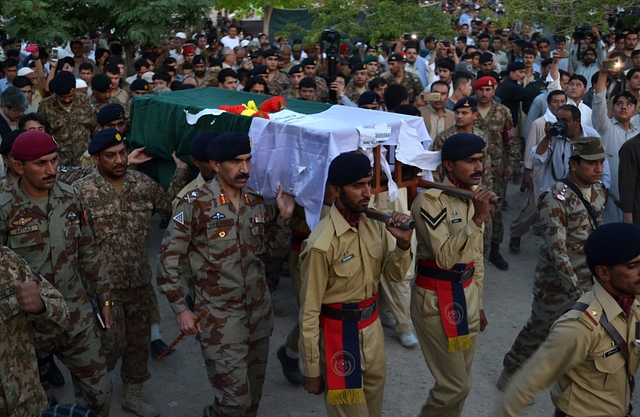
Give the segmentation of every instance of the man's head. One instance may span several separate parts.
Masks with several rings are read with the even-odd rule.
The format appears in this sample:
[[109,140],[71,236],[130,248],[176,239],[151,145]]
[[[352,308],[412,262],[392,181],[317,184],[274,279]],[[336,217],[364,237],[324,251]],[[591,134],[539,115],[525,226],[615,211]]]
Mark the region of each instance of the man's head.
[[634,67],[629,70],[626,75],[627,89],[630,91],[636,92],[640,91],[640,68],[636,68]]
[[525,66],[525,68],[532,68],[536,58],[536,52],[532,49],[525,49],[523,52],[523,62]]
[[566,137],[570,139],[570,140],[574,140],[580,137],[582,133],[581,122],[581,115],[580,111],[577,106],[567,104],[559,108],[556,116],[558,121],[566,123],[567,129]]
[[433,101],[429,103],[431,107],[437,110],[443,109],[449,97],[449,85],[442,81],[438,80],[431,84],[430,91],[432,93],[439,93],[440,97],[439,101]]
[[189,45],[185,45],[182,51],[182,54],[184,58],[184,62],[187,63],[191,63],[195,54],[196,46],[193,44],[187,44]]
[[630,51],[634,50],[636,47],[638,43],[638,37],[637,33],[630,31],[625,36],[624,45],[624,49]]
[[586,66],[588,66],[596,62],[597,57],[596,50],[592,48],[587,48],[584,52],[582,56],[582,63]]
[[22,76],[16,76],[14,80],[13,86],[19,89],[27,98],[29,105],[32,100],[32,95],[34,87],[30,80],[26,77]]
[[74,58],[82,58],[83,56],[83,47],[82,42],[78,41],[72,41],[70,44],[71,50],[73,54]]
[[376,93],[372,91],[367,91],[359,96],[357,103],[359,108],[362,108],[372,110],[379,110],[380,106],[380,96]]
[[112,83],[110,78],[106,75],[101,73],[94,76],[91,81],[92,93],[96,100],[101,103],[107,103],[111,97]]
[[587,93],[587,81],[585,77],[579,74],[573,74],[570,78],[568,86],[566,91],[568,97],[575,101],[581,100],[583,95]]
[[11,84],[12,84],[13,79],[17,76],[18,70],[18,62],[14,60],[10,59],[8,59],[3,63],[4,67],[5,76],[10,85]]
[[405,48],[406,62],[413,65],[416,61],[418,56],[418,48],[415,46],[408,46]]
[[640,226],[621,222],[604,224],[594,229],[585,243],[584,248],[588,267],[592,274],[608,293],[619,296],[631,298],[640,295]]
[[210,139],[207,149],[207,155],[219,181],[224,188],[238,191],[245,187],[250,175],[251,161],[251,140],[247,135],[235,133],[227,132]]
[[563,51],[566,45],[566,38],[563,36],[558,36],[554,38],[557,52],[558,51]]
[[270,71],[274,71],[277,69],[278,61],[278,53],[277,49],[271,48],[263,52],[262,57],[263,55],[263,60],[265,64],[269,69]]
[[238,77],[237,72],[230,68],[226,68],[221,70],[218,74],[219,87],[224,89],[236,91],[238,86]]
[[495,93],[495,89],[497,84],[496,80],[490,76],[483,76],[477,80],[474,84],[474,88],[478,103],[484,107],[490,105]]
[[294,65],[288,72],[291,85],[292,89],[297,90],[298,88],[299,83],[304,77],[304,68],[300,65]]
[[223,47],[220,53],[221,60],[222,59],[224,64],[231,66],[235,64],[235,54],[232,48],[228,47]]
[[441,80],[446,83],[450,83],[455,67],[455,62],[450,58],[444,58],[439,60],[436,64],[436,72]]
[[614,96],[612,101],[613,107],[612,114],[614,118],[620,122],[625,123],[627,122],[635,115],[636,111],[637,100],[629,91],[625,91],[618,94]]
[[243,91],[250,92],[256,94],[269,94],[269,91],[267,83],[264,79],[260,77],[253,76],[248,79]]
[[102,176],[108,179],[117,180],[125,175],[127,168],[127,151],[124,137],[116,128],[107,128],[98,132],[92,139],[88,149],[93,161],[98,167]]
[[4,135],[0,144],[0,154],[3,159],[5,167],[8,173],[13,171],[14,159],[12,148],[13,144],[18,136],[28,130],[22,129],[17,129]]
[[20,118],[21,118],[28,107],[29,103],[27,96],[21,91],[21,89],[15,86],[10,86],[3,91],[3,92],[0,96],[0,105],[3,113],[13,124],[17,124]]
[[119,67],[118,66],[113,64],[110,64],[105,67],[104,73],[111,79],[112,87],[112,91],[114,91],[118,89],[119,88],[119,84],[122,77],[122,74]]
[[481,71],[484,72],[491,72],[493,69],[493,54],[489,52],[485,52],[480,55],[479,60],[479,66]]
[[384,101],[389,112],[394,112],[396,108],[402,104],[408,104],[408,93],[407,89],[403,86],[399,84],[394,84],[388,86],[384,92]]
[[369,82],[368,86],[370,91],[376,92],[380,97],[381,103],[385,103],[385,93],[388,86],[387,80],[381,77],[376,77]]
[[467,186],[471,186],[478,185],[481,181],[483,169],[483,160],[486,143],[482,138],[474,134],[462,133],[457,133],[445,140],[441,152],[442,164],[450,178]]
[[192,140],[190,144],[190,159],[194,165],[198,168],[205,181],[210,181],[215,176],[215,172],[207,153],[207,149],[210,142],[217,137],[217,134],[210,132],[199,132]]
[[474,98],[466,97],[461,99],[454,105],[453,110],[455,117],[455,123],[458,128],[469,128],[478,117],[478,106],[477,102]]
[[316,90],[317,86],[314,78],[306,77],[299,81],[298,86],[300,98],[305,100],[312,101],[316,101]]
[[351,74],[355,85],[360,88],[366,84],[367,76],[367,65],[362,62],[353,65],[351,69]]
[[123,106],[119,103],[109,103],[100,109],[97,115],[97,124],[103,129],[115,128],[121,135],[125,135],[126,133],[125,112]]
[[315,73],[317,64],[317,60],[318,59],[309,57],[305,59],[304,59],[301,64],[304,69],[304,73],[305,77],[315,77]]
[[204,56],[202,55],[196,55],[193,60],[192,63],[194,70],[195,76],[199,78],[203,78],[205,76],[206,66],[206,61]]
[[492,45],[493,51],[497,53],[498,52],[499,52],[502,46],[502,39],[499,37],[497,37],[493,39]]
[[149,64],[147,60],[143,58],[136,60],[134,64],[134,69],[136,73],[136,75],[138,79],[142,77],[146,72],[150,70],[150,68]]
[[378,64],[377,55],[369,55],[364,58],[363,62],[366,66],[367,72],[367,77],[370,78],[375,77],[378,69]]
[[395,54],[391,54],[387,60],[389,68],[391,74],[395,76],[403,74],[404,70],[405,60],[403,56],[397,53],[393,53]]
[[355,213],[362,213],[366,211],[371,198],[371,183],[373,174],[370,161],[368,157],[361,153],[347,152],[339,155],[332,161],[329,168],[327,180],[335,198],[336,196],[335,204],[337,208]]
[[172,77],[171,76],[168,72],[161,70],[162,71],[155,72],[152,78],[152,80],[153,88],[162,87],[169,87],[172,81]]
[[605,158],[612,156],[605,152],[601,139],[594,137],[587,137],[572,141],[571,146],[571,156],[569,162],[569,167],[572,178],[581,188],[587,188],[591,185],[599,182],[603,172],[604,162]]
[[480,50],[484,52],[488,51],[490,40],[490,35],[486,33],[482,33],[484,34],[480,34],[477,38],[477,44]]
[[47,133],[36,130],[31,130],[19,135],[15,140],[12,146],[12,151],[14,158],[13,170],[18,176],[22,176],[20,186],[27,194],[34,197],[41,198],[42,194],[46,194],[55,184],[58,167],[57,149],[57,145],[54,139]]
[[472,80],[473,76],[469,73],[465,71],[454,73],[453,82],[454,94],[457,93],[463,97],[469,97],[472,92]]
[[521,82],[525,79],[525,65],[521,62],[511,62],[507,67],[507,71],[509,74],[509,78],[514,81]]
[[555,90],[550,92],[547,96],[547,101],[548,107],[551,113],[557,117],[558,110],[567,103],[567,96],[565,92],[561,90]]
[[237,37],[238,33],[238,27],[235,25],[230,25],[229,28],[228,36],[233,39],[234,39]]

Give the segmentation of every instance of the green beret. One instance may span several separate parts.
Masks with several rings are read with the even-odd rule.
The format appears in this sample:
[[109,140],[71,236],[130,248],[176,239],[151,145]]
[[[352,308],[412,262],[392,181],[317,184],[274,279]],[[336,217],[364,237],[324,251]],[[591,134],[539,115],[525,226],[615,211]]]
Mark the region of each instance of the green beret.
[[96,155],[101,151],[108,148],[112,147],[124,142],[124,137],[119,133],[117,129],[113,128],[109,128],[100,131],[95,135],[91,141],[88,151],[90,155]]
[[211,139],[207,147],[207,155],[210,160],[219,161],[224,161],[233,159],[240,155],[249,154],[251,153],[251,141],[248,135],[230,132],[226,132]]
[[374,55],[371,55],[364,58],[363,63],[366,64],[373,62],[378,62],[378,57]]
[[372,175],[372,170],[371,163],[368,157],[361,153],[347,152],[341,154],[334,158],[330,165],[328,175],[328,182],[333,185],[338,186],[343,186],[354,183],[362,179]]

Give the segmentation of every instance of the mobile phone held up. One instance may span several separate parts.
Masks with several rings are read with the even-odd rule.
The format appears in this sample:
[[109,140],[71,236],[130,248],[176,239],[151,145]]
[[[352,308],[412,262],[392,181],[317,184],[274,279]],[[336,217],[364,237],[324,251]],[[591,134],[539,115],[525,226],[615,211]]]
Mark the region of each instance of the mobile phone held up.
[[38,46],[36,45],[28,45],[26,48],[26,52],[33,53],[38,51]]

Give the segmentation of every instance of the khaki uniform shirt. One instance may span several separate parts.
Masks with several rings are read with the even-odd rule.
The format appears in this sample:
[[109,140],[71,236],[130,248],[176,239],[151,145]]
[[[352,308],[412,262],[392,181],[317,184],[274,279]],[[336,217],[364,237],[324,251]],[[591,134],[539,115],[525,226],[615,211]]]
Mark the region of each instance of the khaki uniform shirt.
[[129,99],[129,95],[127,92],[122,89],[118,87],[116,91],[112,96],[111,98],[115,98],[119,103],[123,105],[127,103]]
[[73,184],[86,210],[90,224],[95,236],[95,242],[102,253],[114,289],[141,288],[150,282],[152,274],[148,261],[147,244],[148,232],[151,226],[151,219],[154,212],[166,215],[171,214],[171,202],[179,190],[188,181],[188,170],[177,169],[169,188],[165,192],[160,185],[144,174],[130,169],[126,171],[121,195],[117,193],[101,174],[97,166],[94,166],[91,173]]
[[97,295],[99,303],[110,299],[111,286],[109,277],[105,270],[102,257],[94,241],[93,233],[88,225],[84,224],[84,212],[79,198],[70,186],[58,182],[49,192],[49,213],[45,212],[23,192],[18,181],[10,192],[0,195],[0,244],[7,246],[27,261],[30,267],[37,271],[60,291],[68,306],[71,317],[68,330],[69,334],[74,335],[94,325],[94,314],[88,299]]
[[352,228],[335,206],[331,207],[329,215],[321,220],[304,243],[300,257],[302,282],[300,316],[300,354],[304,367],[304,374],[309,377],[321,376],[319,337],[320,333],[319,322],[320,312],[322,304],[342,303],[359,303],[377,294],[381,274],[391,281],[399,282],[403,280],[411,261],[411,250],[404,251],[397,247],[396,241],[387,231],[383,223],[369,219],[362,213],[357,229]]
[[196,308],[209,310],[201,338],[211,344],[245,343],[269,336],[273,328],[270,297],[267,287],[263,260],[263,256],[283,257],[289,245],[289,222],[279,218],[274,221],[268,218],[262,196],[249,188],[242,189],[239,209],[234,208],[230,201],[224,202],[219,182],[214,178],[203,186],[186,194],[176,209],[159,251],[158,287],[166,296],[173,310],[177,314],[187,309],[180,279],[181,265],[185,258],[189,260],[194,279]]
[[291,86],[290,87],[281,92],[280,96],[281,95],[285,98],[293,98],[298,99],[299,97],[298,90],[293,89]]
[[[34,416],[48,406],[46,395],[40,383],[39,373],[33,341],[35,331],[42,333],[58,333],[66,330],[69,320],[69,310],[62,296],[49,282],[35,275],[23,259],[6,247],[0,247],[0,266],[3,270],[0,274],[0,416]],[[38,287],[46,311],[36,315],[25,312],[20,308],[15,294],[14,281],[27,282],[34,282]]]
[[637,296],[628,318],[620,307],[601,285],[596,281],[591,292],[584,294],[579,301],[589,305],[586,311],[571,310],[564,314],[553,326],[547,339],[508,384],[508,388],[493,415],[497,417],[519,416],[529,402],[533,401],[536,393],[550,385],[552,401],[556,408],[570,416],[591,417],[621,417],[626,415],[632,394],[626,376],[625,359],[616,344],[599,322],[603,313],[625,340],[630,350],[630,369],[632,374],[636,374],[640,357],[640,349],[633,340],[640,338],[636,333],[636,326],[640,319],[640,304]]

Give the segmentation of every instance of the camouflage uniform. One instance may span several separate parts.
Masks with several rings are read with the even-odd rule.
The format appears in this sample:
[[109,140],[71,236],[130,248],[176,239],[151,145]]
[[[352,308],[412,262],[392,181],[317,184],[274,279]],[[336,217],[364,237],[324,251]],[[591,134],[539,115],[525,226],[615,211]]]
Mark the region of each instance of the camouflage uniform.
[[352,102],[357,104],[359,98],[361,94],[368,90],[367,86],[366,85],[361,88],[358,88],[354,83],[351,79],[345,89],[345,94]]
[[188,258],[194,277],[196,314],[201,311],[209,312],[201,321],[202,334],[198,335],[210,380],[215,396],[214,403],[204,409],[204,416],[256,416],[264,382],[268,353],[269,337],[273,328],[270,298],[267,286],[262,256],[267,253],[274,257],[283,257],[289,242],[289,221],[279,218],[273,222],[268,219],[262,197],[250,188],[241,190],[240,206],[236,209],[222,192],[219,182],[215,178],[203,186],[190,192],[180,201],[165,235],[159,252],[158,287],[167,297],[174,312],[178,314],[187,309],[180,280],[181,264]]
[[[578,196],[567,186],[561,182],[556,182],[550,189],[541,194],[538,207],[544,241],[534,276],[535,280],[533,292],[534,296],[531,315],[526,324],[517,337],[510,351],[505,355],[504,362],[505,371],[509,376],[514,374],[542,343],[546,338],[553,323],[578,300],[578,287],[585,291],[590,291],[593,285],[591,273],[586,263],[586,258],[583,247],[589,235],[595,228],[593,221]],[[591,186],[591,205],[597,213],[598,224],[602,224],[602,215],[606,199],[604,186],[600,183]],[[565,177],[571,181],[570,176]]]
[[[2,270],[0,277],[0,344],[0,409],[0,415],[12,417],[32,417],[48,407],[47,397],[40,383],[33,339],[35,332],[46,333],[59,333],[65,330],[69,322],[69,313],[67,305],[61,295],[51,284],[34,273],[22,259],[6,247],[0,247],[0,263]],[[22,311],[15,296],[14,284],[16,280],[22,282],[36,282],[45,308],[43,313],[36,315]]]
[[6,192],[10,192],[13,188],[13,182],[10,177],[7,175],[0,178],[0,193]]
[[97,297],[100,305],[105,301],[111,300],[110,285],[98,247],[94,243],[93,234],[89,226],[85,224],[83,208],[78,197],[70,186],[58,182],[49,192],[48,201],[34,201],[23,191],[18,180],[12,191],[0,195],[0,243],[12,249],[21,256],[37,271],[60,291],[69,308],[70,322],[66,332],[54,337],[37,334],[35,338],[38,357],[46,357],[54,352],[70,371],[76,392],[76,402],[103,416],[109,415],[112,385],[107,370],[106,359],[96,332],[94,313],[89,301],[90,297]]
[[108,104],[116,103],[121,104],[119,100],[115,97],[109,97],[108,102],[104,103],[97,101],[93,94],[89,98],[91,107],[92,107],[94,115],[94,120],[96,120],[96,124],[92,133],[92,137],[96,135],[101,128],[97,123],[97,116],[99,112],[102,108]]
[[296,91],[291,85],[290,87],[283,91],[282,91],[280,95],[281,95],[285,98],[292,98],[297,99],[299,98],[298,91]]
[[274,95],[278,95],[287,88],[289,84],[289,80],[287,75],[280,71],[276,70],[274,78],[270,80],[267,80],[267,84],[270,94]]
[[117,193],[104,178],[95,165],[91,173],[73,184],[86,210],[91,227],[94,232],[96,243],[106,261],[106,268],[112,283],[112,300],[115,304],[112,308],[114,324],[111,330],[101,333],[109,371],[115,367],[118,359],[122,357],[121,377],[123,381],[139,385],[150,378],[147,369],[150,345],[150,307],[149,288],[152,275],[147,256],[147,237],[151,224],[151,218],[154,212],[166,215],[171,214],[171,201],[188,180],[188,171],[178,169],[167,192],[145,174],[132,170],[126,171],[121,195]]
[[[486,172],[492,186],[492,190],[499,196],[505,198],[507,183],[504,179],[504,172],[507,166],[512,166],[515,172],[519,167],[520,156],[513,135],[505,139],[505,134],[509,133],[513,133],[513,125],[510,112],[507,107],[492,101],[490,109],[484,118],[480,113],[477,119],[474,123],[474,127],[482,130],[488,134],[485,138],[490,145],[489,150],[490,158],[492,162],[490,170]],[[504,229],[502,221],[502,206],[495,206],[495,212],[492,218],[492,232],[491,243],[501,243],[503,239]]]
[[52,135],[58,144],[58,158],[61,165],[79,166],[83,152],[87,149],[97,124],[96,118],[90,103],[89,99],[86,95],[76,94],[75,99],[71,106],[70,111],[65,110],[58,101],[55,94],[41,101],[37,111],[44,117],[49,127],[48,133]]
[[[424,91],[424,87],[420,79],[416,74],[411,72],[405,71],[403,80],[400,84],[404,86],[407,90],[408,94],[408,100],[409,104],[412,104],[417,96]],[[380,76],[386,79],[389,86],[391,85],[398,84],[395,80],[394,75],[389,72],[386,72]]]
[[314,79],[316,83],[316,97],[318,102],[326,103],[329,99],[329,89],[325,80],[326,79],[316,76],[315,75]]

